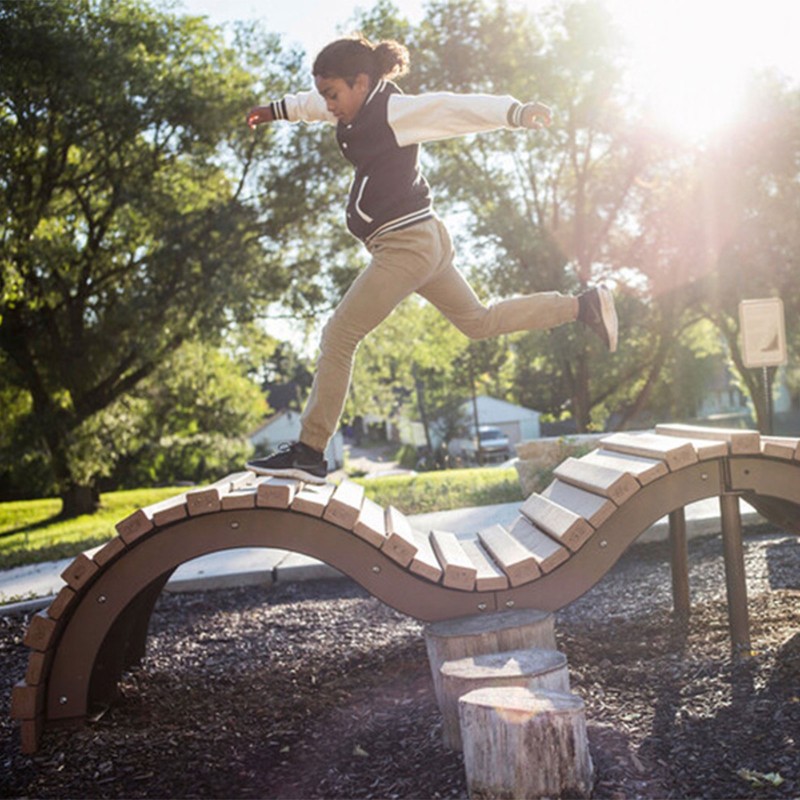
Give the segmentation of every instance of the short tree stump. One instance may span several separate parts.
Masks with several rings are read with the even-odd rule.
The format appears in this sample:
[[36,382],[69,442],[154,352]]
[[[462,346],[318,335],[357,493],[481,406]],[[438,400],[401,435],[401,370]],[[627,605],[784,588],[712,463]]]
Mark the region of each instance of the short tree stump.
[[593,768],[588,746],[583,699],[573,694],[540,689],[534,690],[518,687],[487,687],[470,692],[458,701],[465,769],[470,796],[474,800],[489,798],[520,798],[589,797],[592,789]]

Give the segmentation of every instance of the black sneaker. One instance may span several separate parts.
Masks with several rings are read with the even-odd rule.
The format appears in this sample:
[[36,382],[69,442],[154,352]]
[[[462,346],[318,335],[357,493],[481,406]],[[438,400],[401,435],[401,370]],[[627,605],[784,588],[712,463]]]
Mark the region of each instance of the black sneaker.
[[618,337],[618,320],[612,293],[609,289],[603,286],[598,286],[579,295],[579,311],[577,319],[583,323],[601,339],[611,353],[617,349]]
[[298,441],[290,444],[281,444],[277,452],[265,458],[253,460],[247,463],[246,468],[256,474],[295,478],[309,483],[322,484],[326,483],[327,471],[327,462],[321,453]]

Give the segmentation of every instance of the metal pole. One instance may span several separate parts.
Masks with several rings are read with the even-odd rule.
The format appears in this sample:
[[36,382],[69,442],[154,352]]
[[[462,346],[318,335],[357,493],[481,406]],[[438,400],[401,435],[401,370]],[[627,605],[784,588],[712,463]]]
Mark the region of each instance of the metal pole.
[[681,507],[669,513],[669,537],[674,615],[681,620],[687,620],[690,615],[690,597],[688,571],[688,554],[686,528],[685,508]]
[[738,495],[730,493],[720,495],[720,508],[729,620],[734,658],[748,658],[751,654],[751,650],[742,536],[742,529]]

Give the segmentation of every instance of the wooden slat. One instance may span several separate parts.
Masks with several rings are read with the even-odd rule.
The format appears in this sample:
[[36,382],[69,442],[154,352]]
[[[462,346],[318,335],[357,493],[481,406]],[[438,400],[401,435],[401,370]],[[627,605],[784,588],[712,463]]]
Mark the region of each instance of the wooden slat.
[[794,460],[800,451],[800,439],[790,437],[762,436],[761,441],[762,453],[764,456],[788,460]]
[[595,528],[604,523],[616,510],[616,505],[608,498],[566,483],[556,478],[540,493],[545,497],[573,511],[583,517]]
[[87,584],[91,579],[99,570],[98,564],[96,563],[83,552],[75,558],[64,570],[61,574],[61,578],[73,589],[77,591]]
[[33,719],[43,711],[44,707],[46,688],[44,684],[29,686],[23,681],[18,681],[13,687],[12,692],[10,713],[11,717],[18,720]]
[[529,582],[540,576],[541,572],[533,554],[506,530],[500,525],[494,525],[478,532],[479,538],[496,563],[501,567],[508,577],[512,588]]
[[256,507],[258,488],[254,485],[231,490],[222,496],[221,501],[221,506],[223,510],[234,510],[251,509]]
[[390,558],[405,567],[409,565],[417,554],[418,545],[413,534],[411,524],[403,514],[393,506],[388,506],[385,512],[385,522],[387,537],[382,546],[382,551]]
[[299,480],[272,476],[262,481],[258,484],[256,503],[257,507],[287,509],[291,504],[301,485]]
[[155,526],[151,517],[142,509],[138,509],[127,517],[116,524],[115,528],[125,544],[130,545],[139,538],[153,530]]
[[31,755],[37,752],[44,729],[44,714],[39,714],[35,718],[22,720],[20,724],[20,748],[22,753],[26,755]]
[[351,531],[357,521],[364,498],[364,487],[351,481],[343,480],[336,488],[323,514],[323,519]]
[[369,498],[365,497],[357,520],[352,529],[353,533],[378,548],[382,547],[386,539],[386,526],[384,509]]
[[477,539],[460,539],[460,543],[465,553],[476,570],[475,589],[480,592],[487,591],[499,591],[507,589],[509,585],[508,577],[495,562]]
[[152,520],[154,526],[159,527],[167,525],[183,519],[188,516],[188,511],[186,503],[186,496],[184,492],[183,494],[165,500],[147,507],[143,510]]
[[570,484],[594,493],[607,497],[619,506],[627,500],[640,489],[640,485],[634,477],[629,473],[573,457],[569,457],[554,470],[555,477]]
[[652,458],[659,458],[665,461],[671,471],[675,471],[691,465],[697,463],[699,459],[694,447],[689,441],[675,437],[646,433],[631,434],[627,433],[616,433],[603,439],[601,443],[604,449]]
[[55,651],[55,648],[51,648],[45,651],[31,651],[29,655],[27,667],[24,679],[28,685],[33,685],[45,682],[50,670]]
[[33,616],[23,639],[23,643],[32,650],[45,651],[50,647],[58,625],[58,621],[48,616],[46,610],[41,610]]
[[656,433],[668,436],[674,436],[695,439],[708,439],[726,442],[729,446],[731,455],[756,454],[761,452],[759,432],[750,430],[722,428],[666,423],[656,425]]
[[431,543],[443,571],[443,585],[449,588],[471,591],[475,586],[477,570],[454,533],[442,531],[431,531]]
[[600,449],[583,456],[581,461],[600,465],[631,474],[642,486],[646,485],[669,473],[669,469],[664,461],[657,459],[646,458],[629,454]]
[[574,552],[578,550],[590,537],[594,531],[591,525],[581,516],[573,511],[558,504],[549,499],[538,494],[534,494],[521,506],[521,513],[540,529]]
[[96,551],[92,554],[92,559],[101,569],[109,563],[121,555],[126,549],[125,543],[121,536],[116,536],[110,540]]
[[210,486],[199,489],[186,492],[186,503],[189,516],[198,516],[218,512],[221,508],[221,489],[217,486]]
[[524,547],[532,553],[540,570],[544,573],[549,572],[569,558],[570,554],[569,550],[560,544],[530,522],[527,517],[520,515],[509,529],[509,534],[518,540]]
[[335,488],[333,484],[326,483],[321,485],[311,484],[305,484],[292,501],[291,505],[291,509],[314,517],[321,518],[334,492]]
[[73,603],[78,595],[76,591],[69,586],[63,586],[55,598],[47,608],[47,615],[52,619],[57,620],[62,618],[64,614]]
[[187,509],[190,516],[196,516],[218,512],[222,507],[222,500],[228,494],[254,484],[255,476],[252,472],[243,471],[241,472],[233,473],[217,481],[210,485],[196,490],[188,491],[186,495]]
[[443,570],[436,557],[432,544],[428,535],[412,528],[412,538],[417,546],[417,551],[409,565],[410,571],[435,583],[439,582],[443,574]]

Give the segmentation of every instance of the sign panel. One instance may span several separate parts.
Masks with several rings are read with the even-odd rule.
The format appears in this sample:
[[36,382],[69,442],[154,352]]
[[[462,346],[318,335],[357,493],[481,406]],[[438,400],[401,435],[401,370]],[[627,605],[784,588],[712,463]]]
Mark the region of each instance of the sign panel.
[[752,368],[777,366],[787,363],[787,351],[783,302],[780,298],[742,300],[739,305],[739,311],[742,353],[745,367]]

